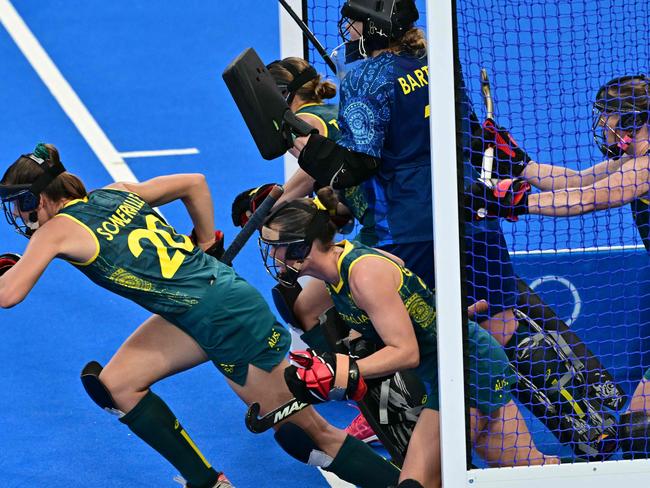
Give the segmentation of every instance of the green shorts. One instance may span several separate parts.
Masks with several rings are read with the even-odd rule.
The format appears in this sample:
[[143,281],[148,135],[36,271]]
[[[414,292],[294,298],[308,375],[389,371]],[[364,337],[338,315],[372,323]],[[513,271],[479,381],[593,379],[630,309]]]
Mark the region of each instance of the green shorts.
[[249,363],[269,372],[286,357],[291,343],[290,334],[276,319],[266,302],[258,291],[227,266],[219,266],[217,277],[201,302],[171,321],[198,342],[209,358],[226,377],[238,384],[243,386],[246,382]]
[[473,321],[469,321],[469,347],[470,389],[469,393],[470,401],[470,406],[476,408],[485,415],[489,415],[511,401],[511,387],[516,383],[516,379],[502,346],[486,331]]
[[643,379],[648,380],[650,380],[650,368],[648,368],[645,372],[643,376]]

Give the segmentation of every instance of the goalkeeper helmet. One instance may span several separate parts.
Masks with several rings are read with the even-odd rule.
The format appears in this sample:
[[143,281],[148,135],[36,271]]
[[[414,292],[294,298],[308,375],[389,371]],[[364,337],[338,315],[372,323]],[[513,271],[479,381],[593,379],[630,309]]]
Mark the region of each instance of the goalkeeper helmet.
[[[650,120],[650,80],[643,74],[613,78],[598,90],[593,107],[593,120],[592,127],[594,140],[604,155],[609,158],[617,159],[623,156],[632,141],[631,136]],[[614,126],[607,124],[607,118],[614,115],[619,117]],[[612,144],[608,144],[607,133],[614,134],[616,141]],[[618,131],[627,132],[621,136]]]
[[[39,143],[33,153],[21,155],[8,169],[0,182],[0,197],[7,222],[15,228],[17,232],[29,238],[38,228],[37,210],[41,200],[40,195],[65,169],[63,165],[58,159],[52,164],[48,150],[44,144]],[[40,175],[31,181],[14,181],[15,175],[19,173],[21,167],[31,167],[35,162],[41,170]],[[23,219],[22,214],[27,214],[27,220]],[[17,217],[23,222],[18,223]],[[28,173],[32,173],[31,169]]]
[[[288,265],[287,261],[294,261],[301,264],[309,254],[316,238],[327,239],[333,237],[329,224],[330,218],[329,213],[310,204],[308,200],[293,200],[279,205],[265,220],[260,232],[258,242],[265,267],[271,276],[282,285],[290,287],[295,286],[300,271],[300,267]],[[279,248],[286,248],[283,260],[277,259],[276,254]]]
[[379,2],[375,0],[347,0],[341,10],[341,17],[339,21],[339,32],[344,41],[349,41],[349,32],[355,22],[363,22],[363,29],[360,41],[360,52],[365,56],[376,50],[386,48],[390,45],[391,41],[399,40],[405,32],[412,28],[414,23],[420,16],[413,0],[387,0]]

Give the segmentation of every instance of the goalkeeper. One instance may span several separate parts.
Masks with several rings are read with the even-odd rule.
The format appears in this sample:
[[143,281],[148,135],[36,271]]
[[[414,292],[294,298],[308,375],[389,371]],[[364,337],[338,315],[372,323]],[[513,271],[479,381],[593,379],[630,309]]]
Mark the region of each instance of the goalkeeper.
[[[161,379],[211,360],[226,378],[230,387],[245,403],[260,402],[266,411],[292,398],[282,378],[290,341],[289,334],[276,320],[261,295],[230,268],[207,253],[218,254],[220,248],[215,241],[212,201],[205,179],[200,175],[170,175],[138,183],[115,183],[88,194],[79,178],[66,172],[55,146],[39,144],[33,153],[21,156],[5,173],[0,184],[0,195],[8,221],[30,240],[23,257],[0,255],[0,307],[12,307],[24,299],[49,263],[57,256],[68,260],[98,285],[133,301],[153,313],[121,346],[104,369],[96,362],[89,363],[81,373],[86,393],[102,408],[119,416],[119,420],[178,469],[190,488],[224,488],[232,485],[207,462],[164,401],[149,388]],[[359,441],[330,425],[310,407],[292,417],[292,424],[309,442],[305,448],[305,462],[321,467],[354,484],[371,487],[387,487],[397,480],[398,470]],[[197,246],[188,236],[178,234],[151,207],[181,199],[194,223]]]

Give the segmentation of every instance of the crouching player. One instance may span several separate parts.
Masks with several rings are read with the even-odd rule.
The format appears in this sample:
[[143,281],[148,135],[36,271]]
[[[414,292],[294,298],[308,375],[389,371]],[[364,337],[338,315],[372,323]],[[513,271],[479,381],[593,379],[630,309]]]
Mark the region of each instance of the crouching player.
[[[268,216],[261,230],[260,244],[267,271],[282,283],[291,284],[300,276],[312,276],[325,282],[339,314],[348,325],[366,338],[385,347],[360,360],[342,354],[320,353],[313,350],[295,352],[290,356],[297,365],[285,369],[285,381],[298,400],[311,403],[345,399],[360,400],[366,392],[365,378],[384,376],[401,370],[414,368],[428,389],[428,397],[411,439],[400,478],[400,487],[440,486],[440,458],[437,385],[437,358],[435,296],[420,278],[404,267],[400,259],[390,254],[370,248],[354,241],[332,242],[336,230],[329,218],[329,213],[311,199],[303,198],[281,204]],[[495,340],[474,322],[469,322],[471,369],[470,389],[471,407],[471,437],[476,450],[490,465],[524,465],[560,462],[556,458],[544,455],[535,448],[527,427],[509,393],[512,376],[505,353]]]
[[[260,294],[230,268],[208,253],[219,253],[215,241],[212,200],[204,176],[187,174],[160,177],[140,183],[116,183],[88,193],[80,179],[65,171],[55,146],[39,144],[33,153],[23,155],[6,171],[0,183],[0,196],[9,223],[30,239],[23,257],[15,255],[0,255],[0,307],[12,307],[24,299],[49,263],[57,256],[67,260],[100,286],[140,304],[153,314],[130,335],[103,369],[97,362],[88,363],[81,376],[88,395],[102,408],[118,415],[120,421],[178,469],[190,488],[221,488],[232,487],[224,475],[210,466],[164,401],[150,390],[157,381],[211,360],[227,379],[229,385],[244,402],[260,401],[265,411],[292,398],[282,376],[288,364],[285,357],[290,344],[289,334],[276,320]],[[304,459],[358,485],[368,487],[387,487],[397,482],[398,470],[362,443],[330,425],[311,408],[306,408],[292,418],[291,425],[313,443]],[[152,207],[181,199],[195,227],[196,244],[187,236],[178,234]],[[278,433],[288,428],[286,423],[278,426]]]

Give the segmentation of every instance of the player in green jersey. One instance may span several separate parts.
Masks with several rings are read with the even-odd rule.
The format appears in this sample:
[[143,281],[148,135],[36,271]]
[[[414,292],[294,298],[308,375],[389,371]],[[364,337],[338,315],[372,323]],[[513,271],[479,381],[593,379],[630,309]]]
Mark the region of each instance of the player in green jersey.
[[[435,296],[420,278],[407,269],[399,258],[354,241],[334,244],[335,226],[329,223],[328,213],[311,199],[297,199],[277,207],[267,218],[261,230],[260,244],[267,270],[282,283],[291,284],[300,276],[310,276],[325,281],[338,313],[352,330],[384,347],[362,359],[327,352],[321,354],[313,350],[294,352],[290,355],[298,365],[285,370],[285,380],[298,400],[314,403],[335,399],[361,399],[366,389],[364,378],[374,378],[407,369],[414,369],[429,389],[429,397],[412,436],[400,478],[400,487],[440,486],[439,432],[437,386],[437,358]],[[503,350],[491,336],[474,322],[470,320],[470,430],[474,448],[491,465],[526,465],[559,462],[557,458],[545,455],[536,449],[525,423],[510,394],[513,375]]]
[[[64,258],[99,285],[141,305],[154,314],[136,329],[103,369],[97,362],[88,363],[81,376],[88,393],[99,406],[119,415],[121,422],[173,464],[187,481],[186,486],[196,488],[230,487],[228,480],[208,463],[165,403],[149,387],[161,379],[211,360],[226,378],[229,385],[245,403],[260,402],[263,410],[270,410],[292,398],[283,379],[290,334],[278,323],[260,294],[231,269],[203,251],[215,245],[212,199],[203,175],[190,174],[163,176],[140,183],[115,183],[88,193],[79,178],[65,171],[55,146],[39,144],[34,152],[20,157],[6,172],[0,182],[0,195],[7,220],[30,240],[23,256],[8,267],[5,259],[0,267],[0,307],[12,307],[23,300],[53,258]],[[396,483],[398,471],[362,443],[331,426],[310,407],[277,428],[276,438],[282,448],[288,446],[287,436],[298,438],[303,450],[289,452],[304,462],[322,467],[357,485],[382,488]],[[192,219],[196,244],[187,236],[177,233],[153,207],[181,199]]]

